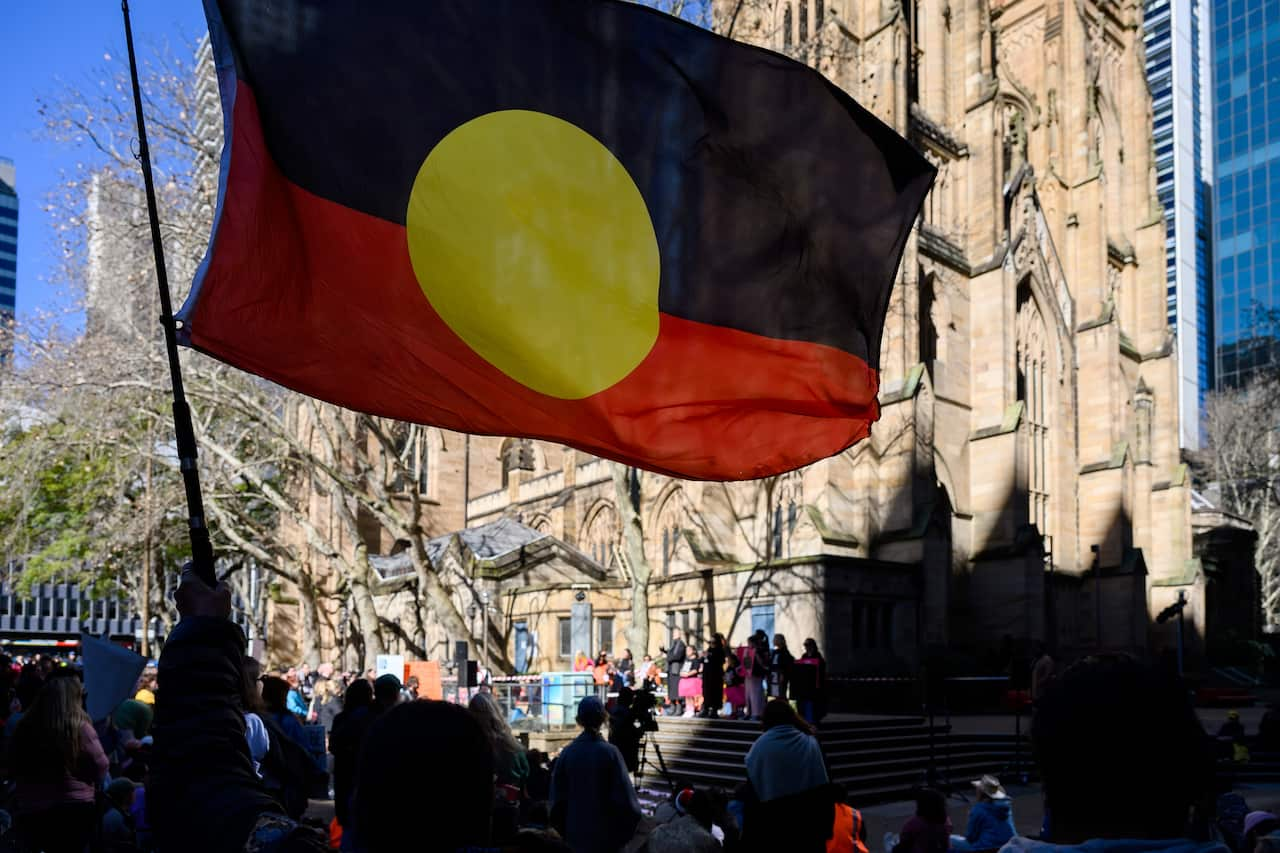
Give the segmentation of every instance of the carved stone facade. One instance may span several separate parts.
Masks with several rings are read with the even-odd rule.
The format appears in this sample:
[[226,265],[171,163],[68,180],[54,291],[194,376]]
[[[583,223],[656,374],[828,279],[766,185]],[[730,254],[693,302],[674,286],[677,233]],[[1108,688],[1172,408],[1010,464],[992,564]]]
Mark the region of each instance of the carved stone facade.
[[[1179,457],[1174,347],[1165,316],[1164,227],[1151,186],[1151,107],[1144,77],[1140,3],[1130,0],[873,0],[715,0],[716,28],[808,61],[923,150],[940,172],[907,248],[887,320],[881,355],[883,416],[867,442],[791,475],[744,484],[680,482],[646,473],[636,485],[649,583],[650,653],[664,643],[670,624],[726,632],[735,643],[758,625],[785,633],[793,646],[812,635],[838,672],[910,671],[931,647],[981,661],[1005,642],[1049,639],[1066,654],[1103,646],[1145,652],[1168,635],[1149,628],[1155,586],[1161,604],[1180,587],[1203,609],[1192,547],[1189,479]],[[623,544],[614,465],[561,446],[442,434],[431,482],[441,484],[428,511],[450,519],[443,529],[484,526],[506,517],[548,539],[577,569],[547,557],[498,571],[479,555],[458,565],[458,601],[488,590],[497,608],[490,634],[515,662],[522,642],[534,669],[562,667],[585,635],[575,594],[592,606],[590,650],[628,646],[632,563]],[[443,658],[448,638],[440,635],[424,651]],[[387,554],[395,543],[371,540],[374,549]]]

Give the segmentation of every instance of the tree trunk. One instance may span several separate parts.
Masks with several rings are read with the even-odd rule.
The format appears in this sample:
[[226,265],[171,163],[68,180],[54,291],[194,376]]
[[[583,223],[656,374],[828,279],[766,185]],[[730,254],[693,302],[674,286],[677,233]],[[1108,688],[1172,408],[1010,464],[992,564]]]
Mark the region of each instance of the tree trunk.
[[320,646],[320,624],[316,588],[309,566],[303,564],[300,568],[298,590],[299,594],[302,637],[302,661],[314,669],[321,663]]
[[633,654],[641,656],[649,652],[649,613],[648,590],[651,574],[651,568],[645,552],[643,523],[640,510],[639,474],[637,470],[617,463],[612,463],[612,472],[623,542],[623,551],[631,576],[631,608],[632,626],[628,633]]
[[386,646],[383,640],[377,612],[370,587],[370,581],[372,570],[368,557],[368,550],[365,544],[361,543],[356,545],[356,571],[351,580],[352,597],[356,612],[362,631],[364,650],[364,670],[376,668],[376,657],[385,653]]

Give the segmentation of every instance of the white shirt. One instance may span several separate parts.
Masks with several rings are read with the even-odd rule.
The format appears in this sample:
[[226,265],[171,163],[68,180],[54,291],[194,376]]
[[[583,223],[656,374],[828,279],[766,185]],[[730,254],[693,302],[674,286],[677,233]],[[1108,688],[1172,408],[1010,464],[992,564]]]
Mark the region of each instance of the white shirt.
[[253,712],[244,714],[246,726],[246,737],[255,773],[261,778],[260,764],[269,751],[270,743],[269,733],[260,717]]

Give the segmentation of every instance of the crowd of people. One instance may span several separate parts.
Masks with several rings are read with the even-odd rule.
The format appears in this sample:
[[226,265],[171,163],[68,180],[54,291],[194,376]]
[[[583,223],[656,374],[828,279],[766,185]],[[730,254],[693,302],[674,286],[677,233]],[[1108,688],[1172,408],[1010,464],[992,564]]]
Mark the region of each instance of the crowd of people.
[[[244,652],[244,637],[229,619],[230,595],[186,575],[176,597],[181,617],[154,672],[106,720],[94,723],[85,712],[82,684],[74,668],[28,664],[13,675],[4,754],[14,834],[31,852],[244,851],[251,853],[304,853],[336,848],[361,853],[410,850],[473,851],[708,851],[869,852],[863,818],[833,779],[810,717],[821,717],[818,698],[794,689],[802,664],[789,656],[781,636],[767,647],[758,635],[733,650],[717,634],[699,655],[677,636],[666,650],[666,679],[648,662],[592,660],[624,681],[614,708],[594,694],[577,705],[580,735],[554,757],[523,746],[491,693],[478,690],[466,705],[419,699],[396,676],[335,675],[328,667],[264,674]],[[1016,834],[1011,799],[995,776],[977,780],[964,832],[954,832],[941,792],[920,791],[916,812],[887,844],[887,853],[1006,851],[1269,851],[1280,846],[1280,818],[1249,807],[1215,782],[1215,749],[1177,678],[1123,655],[1099,655],[1066,668],[1038,689],[1031,739],[1044,790],[1045,820],[1035,839]],[[668,706],[678,703],[683,676],[700,678],[701,711],[758,714],[761,732],[745,758],[746,782],[729,792],[673,782],[671,796],[649,816],[641,810],[626,749],[661,687],[671,691],[675,662],[681,670]],[[308,798],[333,796],[336,815],[329,828],[308,821]],[[327,731],[328,759],[315,754],[315,729]],[[725,698],[740,677],[741,702]],[[696,654],[702,673],[684,667]]]
[[720,717],[761,721],[765,704],[771,697],[793,700],[806,722],[817,723],[826,713],[826,663],[814,639],[806,639],[799,659],[790,651],[784,634],[774,634],[772,643],[764,630],[758,630],[736,647],[730,648],[723,634],[715,633],[703,649],[686,642],[680,629],[674,627],[669,647],[660,649],[658,661],[647,653],[638,664],[629,648],[616,658],[603,650],[594,659],[580,649],[574,656],[574,672],[591,672],[596,684],[618,691],[626,688],[665,696],[660,709],[665,716]]

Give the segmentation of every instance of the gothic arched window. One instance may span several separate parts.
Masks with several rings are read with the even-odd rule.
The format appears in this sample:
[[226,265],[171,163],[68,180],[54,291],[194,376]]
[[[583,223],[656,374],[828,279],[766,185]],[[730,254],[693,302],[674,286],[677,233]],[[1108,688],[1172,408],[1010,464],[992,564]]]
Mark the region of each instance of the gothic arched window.
[[1031,293],[1029,281],[1024,281],[1018,290],[1018,308],[1016,320],[1018,397],[1024,403],[1024,419],[1027,431],[1027,477],[1030,521],[1044,537],[1051,535],[1051,437],[1052,389],[1048,362],[1047,333],[1043,318]]
[[585,549],[597,563],[606,566],[615,565],[615,549],[619,541],[620,535],[617,513],[610,503],[601,503],[587,523],[583,542]]

